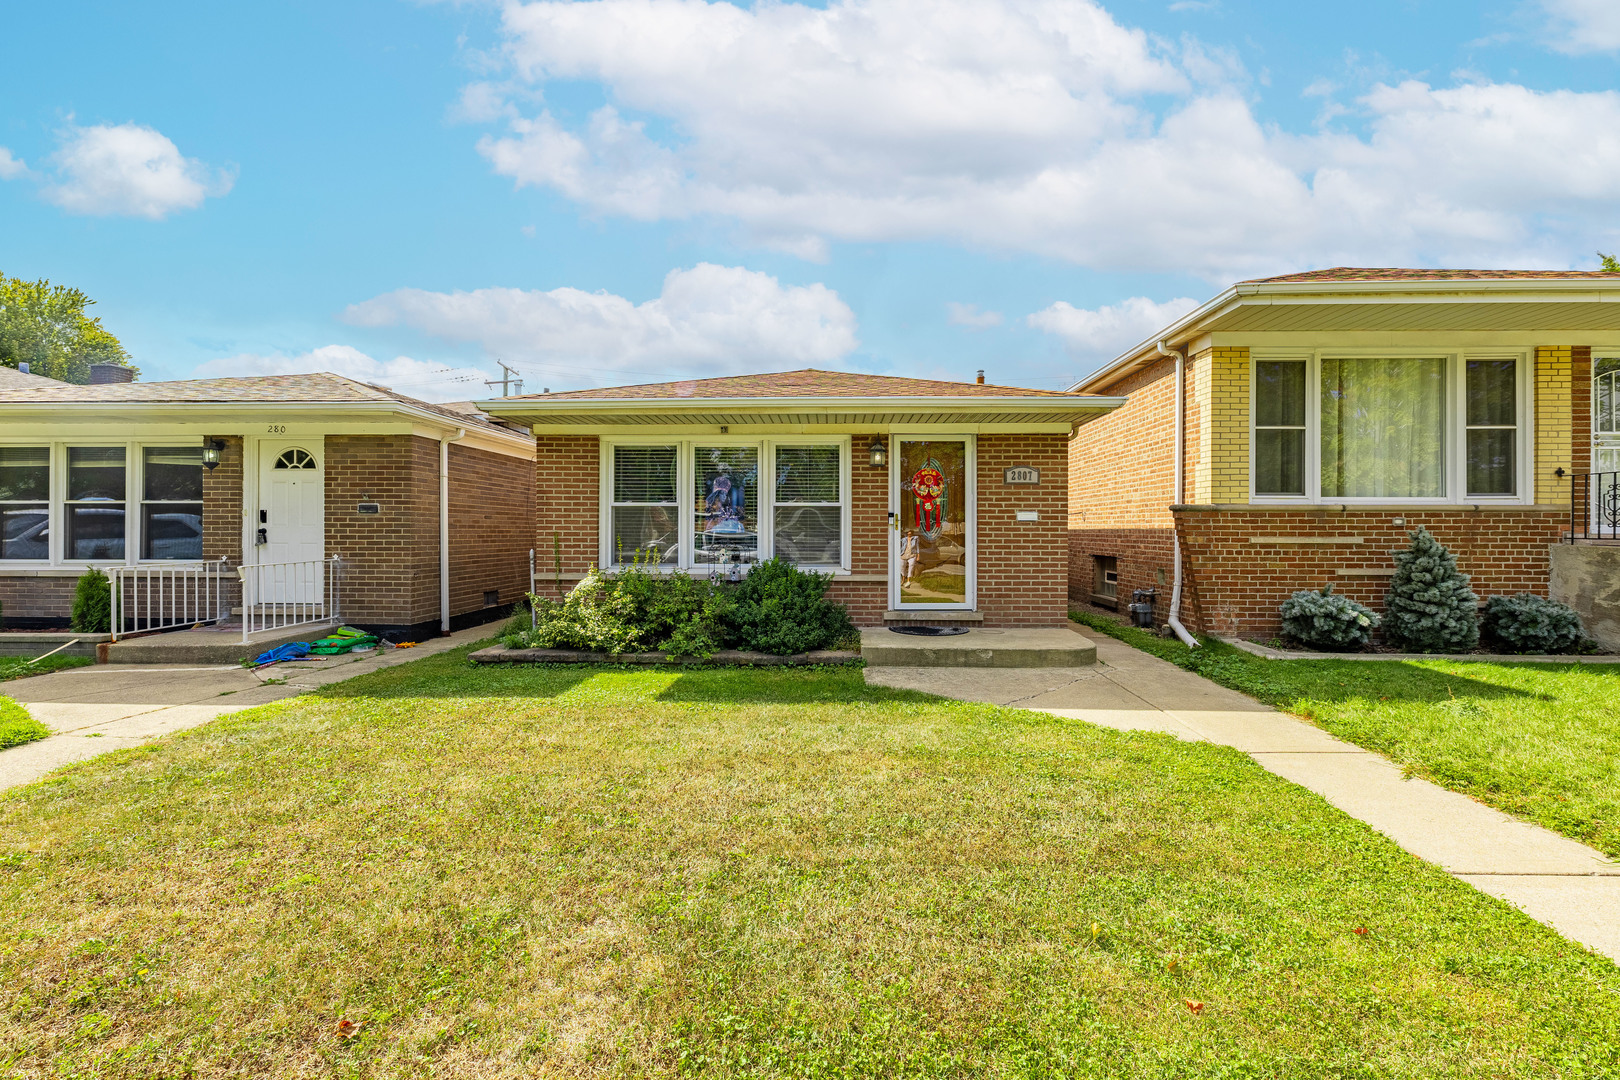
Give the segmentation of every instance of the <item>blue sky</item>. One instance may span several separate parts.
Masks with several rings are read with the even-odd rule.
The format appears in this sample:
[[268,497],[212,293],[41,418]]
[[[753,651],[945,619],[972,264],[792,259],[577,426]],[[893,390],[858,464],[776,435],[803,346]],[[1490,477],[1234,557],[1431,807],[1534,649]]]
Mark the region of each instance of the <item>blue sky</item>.
[[330,368],[432,398],[481,397],[497,356],[519,365],[529,391],[807,366],[999,381],[1058,388],[1235,279],[1330,264],[1591,267],[1594,249],[1620,247],[1620,6],[1606,0],[1488,0],[1484,3],[990,0],[854,0],[832,4],[719,5],[690,0],[427,4],[378,1],[258,5],[53,3],[11,11],[0,101],[0,273],[80,285],[150,379]]

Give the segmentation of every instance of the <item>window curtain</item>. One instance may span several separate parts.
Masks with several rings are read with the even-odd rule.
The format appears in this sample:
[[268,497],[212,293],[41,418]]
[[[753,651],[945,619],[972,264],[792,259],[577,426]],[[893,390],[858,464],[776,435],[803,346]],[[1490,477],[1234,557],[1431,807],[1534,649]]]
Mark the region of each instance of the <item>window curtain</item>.
[[1328,498],[1436,498],[1444,496],[1444,439],[1445,361],[1440,358],[1324,358],[1321,375],[1321,494]]

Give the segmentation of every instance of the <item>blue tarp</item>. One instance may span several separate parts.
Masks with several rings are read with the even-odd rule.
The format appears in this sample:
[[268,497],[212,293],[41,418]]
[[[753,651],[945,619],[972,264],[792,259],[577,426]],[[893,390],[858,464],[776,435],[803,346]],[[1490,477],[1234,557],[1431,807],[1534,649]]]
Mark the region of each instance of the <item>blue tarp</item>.
[[311,650],[310,644],[305,642],[293,642],[278,646],[263,653],[255,659],[255,666],[262,666],[280,661],[298,659],[308,655]]

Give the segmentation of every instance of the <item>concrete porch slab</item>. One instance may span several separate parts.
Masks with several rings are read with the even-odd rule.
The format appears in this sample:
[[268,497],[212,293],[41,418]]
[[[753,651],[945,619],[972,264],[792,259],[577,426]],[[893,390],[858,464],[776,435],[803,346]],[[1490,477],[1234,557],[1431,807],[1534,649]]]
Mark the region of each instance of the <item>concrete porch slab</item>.
[[897,633],[887,628],[867,628],[861,634],[861,656],[870,667],[1067,668],[1088,666],[1096,663],[1096,646],[1091,640],[1069,629],[972,629],[966,634],[949,637],[919,637]]
[[125,639],[106,645],[106,662],[114,664],[179,664],[194,665],[227,664],[254,657],[278,645],[299,641],[309,642],[325,635],[338,624],[333,621],[287,629],[280,629],[254,633],[243,643],[240,627],[204,627]]

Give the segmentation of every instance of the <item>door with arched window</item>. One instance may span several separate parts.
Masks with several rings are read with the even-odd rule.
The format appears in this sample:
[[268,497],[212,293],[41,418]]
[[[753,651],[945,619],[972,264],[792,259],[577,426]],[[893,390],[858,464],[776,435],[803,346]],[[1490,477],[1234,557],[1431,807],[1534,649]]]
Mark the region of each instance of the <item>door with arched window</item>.
[[[320,441],[279,444],[261,443],[261,468],[254,562],[262,566],[294,564],[318,566],[324,557],[325,514],[324,509],[324,447]],[[323,592],[317,572],[265,575],[265,581],[281,581],[287,584],[264,590],[263,601],[317,603]]]

